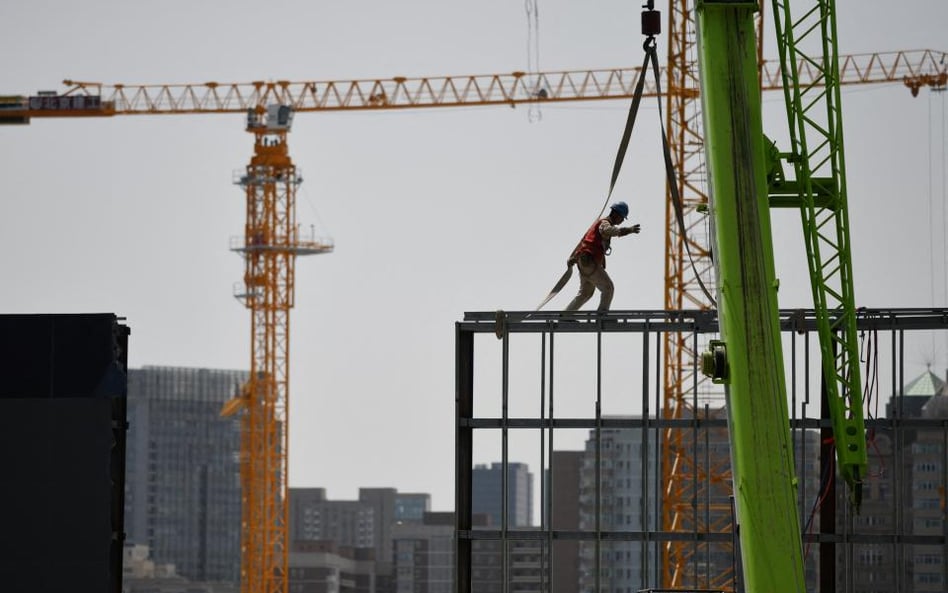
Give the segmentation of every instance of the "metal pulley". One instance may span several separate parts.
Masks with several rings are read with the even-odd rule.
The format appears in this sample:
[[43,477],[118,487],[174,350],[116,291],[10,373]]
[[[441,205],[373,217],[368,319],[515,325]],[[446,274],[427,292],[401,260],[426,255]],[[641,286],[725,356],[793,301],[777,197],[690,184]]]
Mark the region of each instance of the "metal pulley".
[[708,350],[704,351],[701,356],[701,370],[704,375],[711,378],[713,383],[727,383],[729,379],[729,372],[725,342],[718,340],[710,340]]
[[641,20],[642,34],[648,37],[653,37],[661,33],[661,12],[654,9],[654,0],[650,0],[643,6],[646,10],[642,12]]

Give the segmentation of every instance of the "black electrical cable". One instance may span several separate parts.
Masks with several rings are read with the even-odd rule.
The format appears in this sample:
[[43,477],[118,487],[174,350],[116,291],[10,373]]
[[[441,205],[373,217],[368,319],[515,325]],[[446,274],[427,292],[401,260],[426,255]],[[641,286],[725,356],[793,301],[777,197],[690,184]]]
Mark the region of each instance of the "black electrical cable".
[[717,306],[716,301],[703,282],[694,262],[687,237],[687,230],[684,223],[683,206],[678,188],[674,165],[672,161],[663,118],[661,104],[661,93],[659,67],[655,50],[654,39],[650,38],[645,44],[646,58],[651,60],[656,86],[656,91],[666,172],[667,181],[672,198],[680,233],[684,239],[684,243],[694,275],[699,285],[713,307]]

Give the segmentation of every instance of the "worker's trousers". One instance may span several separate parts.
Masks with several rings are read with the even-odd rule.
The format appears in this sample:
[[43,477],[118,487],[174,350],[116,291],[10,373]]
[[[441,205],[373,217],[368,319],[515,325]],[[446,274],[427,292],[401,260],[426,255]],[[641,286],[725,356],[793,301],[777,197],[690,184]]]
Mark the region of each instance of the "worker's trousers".
[[595,289],[600,290],[600,301],[598,307],[598,311],[608,311],[613,297],[614,287],[613,283],[603,266],[596,262],[594,258],[586,254],[580,254],[577,265],[580,273],[580,285],[578,293],[565,309],[567,311],[573,311],[577,310],[590,299]]

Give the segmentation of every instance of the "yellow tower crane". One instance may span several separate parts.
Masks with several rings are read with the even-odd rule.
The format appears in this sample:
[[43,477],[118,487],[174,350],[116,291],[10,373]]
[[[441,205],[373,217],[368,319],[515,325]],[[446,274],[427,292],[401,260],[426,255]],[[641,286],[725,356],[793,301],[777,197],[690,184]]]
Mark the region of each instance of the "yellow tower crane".
[[[254,135],[254,154],[238,182],[247,192],[244,242],[234,248],[245,256],[245,277],[240,296],[251,313],[250,378],[240,394],[222,408],[222,415],[241,414],[241,486],[242,490],[241,559],[241,589],[243,593],[287,593],[288,587],[288,467],[290,310],[293,306],[295,263],[296,256],[332,252],[332,242],[300,237],[294,200],[300,179],[288,152],[287,137],[295,113],[343,110],[366,110],[501,105],[631,98],[639,72],[636,68],[413,78],[400,77],[346,81],[273,82],[134,85],[64,81],[64,91],[0,96],[0,124],[28,124],[34,118],[55,118],[238,113],[247,116],[247,131]],[[903,82],[911,88],[945,85],[944,52],[918,51],[851,55],[841,58],[843,84]],[[675,145],[687,214],[693,214],[704,201],[690,180],[700,155],[701,142],[689,126],[694,122],[679,105],[668,116]],[[669,222],[666,233],[666,307],[707,306],[685,280],[683,242],[687,239]],[[665,409],[680,417],[684,377],[696,371],[685,362],[690,347],[682,341],[665,347],[671,350],[666,378]],[[669,98],[695,99],[697,86],[686,83],[694,74],[683,65],[680,46],[669,47]],[[777,90],[781,85],[777,63],[762,62],[762,89]],[[672,457],[665,477],[684,475],[683,457]],[[671,531],[683,531],[682,524],[672,522]],[[654,97],[656,88],[646,86],[645,93]],[[672,16],[673,24],[680,24],[683,17]],[[806,79],[806,66],[801,63],[802,78]]]

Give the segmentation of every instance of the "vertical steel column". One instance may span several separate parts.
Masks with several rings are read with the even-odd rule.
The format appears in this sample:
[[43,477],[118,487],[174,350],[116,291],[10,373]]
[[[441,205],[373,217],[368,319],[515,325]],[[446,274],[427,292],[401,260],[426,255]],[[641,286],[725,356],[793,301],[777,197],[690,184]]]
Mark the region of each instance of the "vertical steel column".
[[[698,508],[699,485],[698,456],[698,421],[699,411],[697,391],[698,374],[692,375],[691,404],[692,418],[690,419],[692,428],[690,457],[695,463],[692,474],[692,482],[690,502],[691,508],[693,529],[692,534],[693,538],[692,543],[691,563],[692,587],[697,588],[701,587],[698,574],[699,560],[699,530],[700,526]],[[692,333],[692,347],[694,352],[698,352],[698,335],[696,331]],[[710,524],[705,522],[706,526]]]
[[648,451],[648,435],[650,428],[648,399],[649,377],[649,345],[650,333],[648,329],[649,325],[646,321],[646,330],[643,334],[642,339],[643,344],[642,363],[643,374],[642,381],[642,397],[643,409],[642,413],[643,425],[641,436],[641,494],[639,507],[640,511],[640,529],[644,534],[641,544],[640,559],[643,581],[642,586],[646,586],[649,582],[649,572],[648,567],[649,547],[651,540],[648,522],[648,462],[649,458]]
[[[895,442],[893,459],[896,466],[895,471],[897,487],[894,488],[895,520],[895,533],[904,533],[904,510],[902,486],[906,479],[905,464],[905,430],[902,422],[904,418],[904,387],[905,383],[904,362],[904,330],[898,330],[899,373],[900,377],[899,383],[897,412],[894,422]],[[903,546],[893,544],[895,548],[895,564],[898,568],[895,572],[895,591],[902,591],[902,577],[906,559]],[[847,549],[851,549],[852,544],[848,544]]]
[[547,506],[549,518],[549,529],[547,542],[549,558],[549,563],[551,578],[549,582],[551,592],[552,590],[552,568],[554,561],[553,540],[553,515],[554,493],[553,485],[555,477],[555,470],[553,462],[554,430],[554,375],[553,371],[554,363],[554,339],[555,335],[551,325],[549,345],[549,409],[548,414],[550,430],[549,435],[548,448],[550,463],[549,482],[550,486]]
[[[711,478],[711,471],[705,471],[705,520],[704,524],[708,526],[712,525],[711,520],[712,499]],[[703,428],[705,449],[705,467],[709,469],[712,467],[710,439],[710,431],[709,426],[706,422]],[[705,546],[706,569],[705,574],[705,583],[709,586],[712,581],[711,573],[712,559],[712,545],[709,541]],[[704,411],[704,420],[710,420],[710,406],[705,402]]]
[[470,538],[472,526],[472,511],[473,429],[471,423],[473,419],[473,333],[462,329],[460,322],[456,326],[456,379],[455,392],[456,402],[455,517],[457,534],[455,544],[456,573],[455,588],[456,593],[472,593],[472,543]]
[[[948,496],[948,428],[943,423],[942,428],[943,437],[942,441],[941,462],[942,482],[940,496],[940,506],[942,513],[942,535],[948,539],[948,522],[945,517],[946,511],[946,496]],[[948,583],[948,546],[942,546],[942,578],[943,584]]]
[[[659,425],[662,415],[662,403],[664,383],[662,369],[666,367],[666,362],[663,358],[667,351],[661,347],[664,339],[660,332],[656,332],[656,344],[660,347],[656,347],[654,395],[654,414],[656,421],[656,427],[652,436],[656,454],[655,478],[653,502],[654,506],[653,529],[658,532],[663,529],[664,525],[662,513],[663,501],[661,495],[663,491],[662,478],[665,474],[663,467],[664,457],[661,452],[661,448],[663,441],[663,430]],[[654,560],[654,586],[661,586],[663,575],[663,544],[657,541]],[[648,402],[647,394],[643,394],[643,401]]]
[[[549,457],[549,470],[546,466],[547,462],[545,443],[547,429],[545,425],[545,408],[546,338],[545,332],[540,334],[541,342],[540,390],[540,404],[539,417],[541,422],[540,433],[540,509],[541,513],[540,522],[540,533],[551,533],[552,512],[547,512],[547,500],[552,490],[552,452]],[[544,554],[544,548],[547,542],[540,540],[540,589],[541,593],[546,590],[545,585],[552,582],[552,566],[549,562],[549,548]],[[544,478],[544,470],[546,470],[547,479]],[[546,486],[549,479],[549,488]]]
[[596,593],[601,591],[601,481],[601,433],[602,429],[601,406],[601,377],[602,345],[601,320],[597,322],[596,396],[595,409],[595,456],[596,460],[595,475],[595,532],[596,536],[595,543],[595,576],[594,580]]
[[[798,437],[798,432],[795,428],[797,417],[797,362],[796,339],[795,332],[791,332],[790,337],[790,373],[789,392],[790,400],[791,444],[796,452],[797,449]],[[806,533],[802,530],[806,523],[805,496],[806,491],[805,484],[805,480],[806,472],[802,472],[802,476],[801,485],[798,491],[798,512],[801,523],[801,533]],[[806,456],[802,454],[801,459],[806,461]],[[805,447],[805,439],[803,437],[802,441]],[[801,479],[801,477],[798,473],[798,479]]]
[[[830,540],[836,535],[837,513],[837,504],[836,479],[835,472],[825,469],[835,467],[835,447],[833,443],[833,430],[831,426],[825,426],[820,429],[820,446],[821,474],[828,481],[826,494],[820,507],[820,534]],[[837,562],[835,544],[829,541],[820,544],[820,591],[834,591],[836,587]],[[829,400],[827,396],[827,383],[826,374],[821,372],[821,390],[820,402],[821,418],[829,418]],[[820,484],[820,497],[824,485]]]
[[508,431],[509,345],[509,332],[504,331],[502,339],[502,425],[501,429],[502,443],[502,451],[501,464],[502,468],[501,483],[501,575],[502,579],[501,588],[502,593],[508,592],[508,501],[508,459],[509,455],[508,446]]

